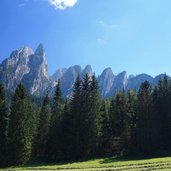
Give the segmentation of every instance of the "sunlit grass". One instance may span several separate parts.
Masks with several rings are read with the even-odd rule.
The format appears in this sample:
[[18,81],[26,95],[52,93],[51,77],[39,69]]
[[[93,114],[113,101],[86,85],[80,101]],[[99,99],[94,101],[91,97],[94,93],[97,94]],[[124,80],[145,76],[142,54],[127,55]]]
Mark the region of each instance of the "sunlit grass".
[[62,164],[45,164],[33,165],[21,167],[4,169],[0,169],[0,171],[34,171],[38,170],[45,171],[60,170],[65,171],[70,170],[75,171],[79,171],[83,170],[88,171],[103,171],[122,170],[128,170],[132,171],[143,170],[163,170],[161,171],[171,170],[171,157],[165,157],[163,158],[157,158],[138,160],[130,160],[122,159],[110,158],[96,159],[82,162],[78,162]]

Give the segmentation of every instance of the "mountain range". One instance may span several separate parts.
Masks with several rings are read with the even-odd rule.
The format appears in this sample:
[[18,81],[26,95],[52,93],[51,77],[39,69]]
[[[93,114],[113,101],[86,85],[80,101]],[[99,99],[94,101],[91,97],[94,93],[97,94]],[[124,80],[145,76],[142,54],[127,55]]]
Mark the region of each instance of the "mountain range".
[[[49,76],[45,50],[41,43],[34,52],[30,47],[26,46],[18,50],[14,50],[9,57],[4,60],[0,65],[0,81],[8,91],[14,92],[17,86],[21,82],[25,86],[27,90],[30,94],[40,96],[47,92],[53,92],[54,88],[56,85],[59,78],[61,82],[61,88],[64,98],[70,95],[72,91],[73,86],[75,79],[79,74],[82,79],[85,74],[93,75],[94,73],[90,65],[87,65],[83,70],[80,65],[75,65],[68,68],[59,69],[51,76]],[[142,82],[146,80],[153,86],[157,84],[159,80],[163,78],[165,74],[161,74],[155,77],[149,75],[144,73],[136,76],[132,75],[128,76],[126,70],[116,75],[113,73],[111,68],[105,68],[102,74],[97,77],[99,84],[101,96],[104,98],[113,96],[115,91],[119,91],[124,89],[127,90],[131,89],[134,90],[138,90]]]

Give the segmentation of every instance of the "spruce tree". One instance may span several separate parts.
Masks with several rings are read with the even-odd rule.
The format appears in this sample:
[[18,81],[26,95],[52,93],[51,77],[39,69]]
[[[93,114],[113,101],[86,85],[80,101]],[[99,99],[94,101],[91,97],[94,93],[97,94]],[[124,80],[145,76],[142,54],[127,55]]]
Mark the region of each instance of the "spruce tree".
[[101,126],[100,122],[101,116],[101,100],[100,96],[98,83],[94,74],[91,79],[90,86],[90,101],[89,99],[90,106],[90,111],[88,117],[88,127],[89,131],[90,131],[88,136],[90,152],[89,156],[95,156],[97,153],[97,148],[99,145],[100,132]]
[[101,125],[100,133],[99,150],[99,154],[103,156],[110,156],[112,155],[111,150],[112,143],[111,139],[111,135],[112,131],[111,130],[111,126],[109,116],[109,107],[110,107],[107,100],[105,100],[102,102],[101,109],[101,117],[100,121]]
[[15,92],[14,96],[12,100],[11,111],[9,127],[9,145],[8,143],[9,149],[9,156],[10,164],[14,165],[27,163],[29,160],[31,155],[32,145],[33,138],[35,134],[35,130],[34,121],[35,123],[34,113],[31,113],[31,106],[26,92],[24,87],[20,84],[19,84]]
[[9,119],[8,108],[7,109],[5,94],[3,86],[0,83],[0,166],[4,165],[6,164],[7,156],[7,146],[8,130],[8,123]]
[[81,97],[80,95],[81,103],[81,107],[79,111],[79,138],[79,144],[80,142],[79,148],[79,152],[78,157],[82,159],[84,159],[88,158],[91,152],[91,149],[90,144],[91,138],[89,137],[91,132],[90,129],[91,125],[90,127],[91,108],[91,97],[90,88],[91,82],[90,77],[86,74],[83,79],[81,91]]
[[38,132],[35,140],[34,152],[33,156],[34,154],[34,159],[41,160],[42,160],[42,161],[46,159],[46,153],[47,141],[49,132],[51,116],[51,109],[50,107],[48,94],[47,94],[44,99],[41,110],[40,115],[40,119],[38,128]]
[[61,152],[61,120],[63,112],[62,100],[62,96],[60,84],[60,81],[58,81],[58,83],[56,87],[54,98],[53,100],[52,113],[50,127],[47,146],[47,160],[49,160],[53,162],[60,160]]
[[124,92],[123,92],[116,94],[116,95],[114,99],[112,99],[111,104],[109,115],[110,117],[110,122],[112,130],[111,140],[113,144],[112,143],[112,148],[111,150],[114,156],[115,155],[122,155],[124,154],[126,150],[124,147],[125,142],[124,141],[124,136],[123,136],[125,132],[126,128],[127,112],[126,100]]
[[81,157],[81,149],[82,143],[80,139],[82,135],[82,125],[84,121],[83,122],[81,110],[82,110],[81,96],[82,88],[82,82],[79,75],[78,75],[74,84],[72,97],[71,100],[71,133],[71,137],[72,137],[70,142],[69,143],[70,148],[71,146],[70,153],[71,155],[72,153],[72,159],[80,159]]
[[154,107],[157,118],[156,117],[157,124],[156,122],[158,133],[158,142],[159,146],[158,148],[163,151],[168,152],[169,148],[171,151],[170,147],[171,131],[171,107],[170,96],[171,98],[171,93],[167,76],[165,75],[164,79],[159,81],[159,83],[156,89],[156,96],[154,93],[153,101],[155,102],[154,105],[155,105]]
[[62,131],[61,136],[62,134],[61,141],[62,146],[61,148],[62,152],[61,157],[62,160],[71,160],[72,158],[72,149],[73,137],[72,133],[73,128],[72,121],[72,117],[70,109],[70,100],[66,100],[65,102],[64,111],[61,123],[61,133]]
[[137,97],[137,93],[133,91],[129,90],[126,95],[127,101],[127,119],[125,123],[126,124],[126,128],[125,133],[126,133],[125,137],[125,141],[127,145],[127,154],[130,155],[135,155],[137,150],[137,115],[136,111]]
[[148,81],[145,81],[140,87],[138,94],[137,112],[137,142],[138,148],[140,153],[145,154],[150,154],[153,149],[152,146],[153,146],[152,141],[152,128],[151,121],[152,123],[151,112],[151,87]]

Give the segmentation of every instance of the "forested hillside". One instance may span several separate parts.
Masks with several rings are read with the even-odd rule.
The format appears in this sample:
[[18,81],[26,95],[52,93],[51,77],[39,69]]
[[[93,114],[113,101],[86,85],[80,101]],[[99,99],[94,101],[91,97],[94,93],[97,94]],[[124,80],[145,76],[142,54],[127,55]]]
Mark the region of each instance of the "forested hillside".
[[1,166],[17,165],[24,164],[30,161],[48,162],[73,161],[88,159],[96,157],[115,156],[137,156],[166,155],[170,154],[171,150],[171,86],[166,76],[153,89],[150,85],[148,81],[142,83],[138,92],[132,90],[116,92],[114,97],[110,99],[102,99],[99,90],[98,82],[95,76],[91,76],[85,75],[82,79],[78,76],[74,84],[71,98],[63,99],[61,91],[61,84],[59,80],[52,100],[47,94],[43,99],[41,107],[28,95],[23,85],[19,84],[11,98],[11,102],[9,106],[6,98],[4,88],[0,85],[0,162]]

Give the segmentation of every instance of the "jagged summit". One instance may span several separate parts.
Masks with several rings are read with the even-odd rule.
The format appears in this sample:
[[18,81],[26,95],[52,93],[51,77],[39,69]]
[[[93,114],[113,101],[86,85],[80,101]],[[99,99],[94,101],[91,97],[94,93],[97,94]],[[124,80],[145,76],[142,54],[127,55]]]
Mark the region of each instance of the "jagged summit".
[[81,73],[81,77],[84,77],[85,74],[89,74],[87,75],[91,76],[93,75],[93,71],[91,65],[87,65],[82,71]]
[[[30,94],[39,95],[43,95],[48,89],[48,92],[53,92],[57,80],[60,79],[61,81],[61,87],[63,95],[66,97],[70,95],[72,91],[73,85],[78,75],[82,78],[86,74],[90,75],[90,76],[94,74],[91,65],[87,65],[82,69],[80,65],[75,65],[68,68],[59,69],[50,77],[48,73],[48,68],[46,58],[45,47],[44,49],[43,44],[39,44],[35,52],[28,46],[25,46],[17,50],[14,50],[9,57],[3,61],[0,65],[0,80],[3,84],[6,89],[14,92],[16,88],[19,83],[22,82]],[[103,70],[102,74],[99,75],[97,79],[99,83],[100,91],[102,98],[114,96],[114,92],[125,89],[126,90],[132,89],[134,90],[138,90],[142,82],[146,80],[153,86],[157,84],[159,80],[163,78],[167,74],[160,74],[154,78],[144,73],[139,75],[134,76],[134,75],[127,76],[127,72],[123,70],[120,74],[115,74],[112,72],[112,68],[108,67]]]
[[46,57],[43,45],[40,44],[37,49],[35,53],[34,52],[30,47],[26,46],[23,47],[18,50],[13,51],[10,56],[10,57],[3,61],[1,65],[0,66],[0,79],[1,81],[8,90],[13,91],[14,91],[19,83],[22,82],[28,91],[32,94],[40,94],[44,92],[47,88],[49,84],[49,77],[47,67]]
[[36,55],[43,56],[45,52],[45,51],[44,47],[42,43],[40,43],[35,51],[35,53]]

